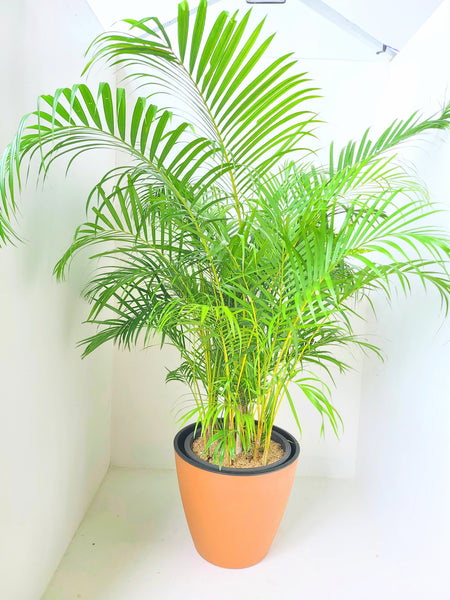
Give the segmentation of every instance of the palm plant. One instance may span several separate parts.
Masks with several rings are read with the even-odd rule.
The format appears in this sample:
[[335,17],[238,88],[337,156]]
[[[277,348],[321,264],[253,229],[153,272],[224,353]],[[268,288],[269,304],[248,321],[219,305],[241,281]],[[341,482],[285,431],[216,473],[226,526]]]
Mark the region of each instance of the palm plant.
[[[206,31],[207,1],[201,0],[195,19],[190,19],[187,1],[179,4],[177,40],[173,43],[158,19],[128,20],[129,33],[103,33],[91,44],[89,65],[102,61],[119,70],[141,95],[119,87],[114,94],[106,82],[95,91],[83,83],[40,97],[36,111],[25,117],[0,163],[0,238],[5,244],[17,237],[12,225],[23,165],[36,155],[44,178],[56,159],[65,158],[69,167],[80,153],[110,147],[125,156],[124,165],[108,170],[87,197],[87,220],[78,227],[71,244],[54,269],[57,277],[64,278],[72,258],[83,248],[92,248],[100,267],[83,293],[92,307],[87,320],[97,326],[96,333],[82,341],[85,356],[109,340],[123,347],[149,342],[156,333],[179,350],[180,366],[168,374],[168,380],[181,380],[190,387],[193,402],[180,419],[201,422],[207,450],[219,464],[229,464],[240,451],[263,451],[262,464],[266,463],[271,431],[281,402],[287,399],[300,429],[296,406],[289,384],[296,384],[321,414],[337,434],[341,423],[320,370],[344,369],[348,366],[333,353],[333,347],[353,343],[378,353],[378,349],[355,336],[350,318],[361,313],[357,303],[379,289],[388,296],[395,281],[407,292],[414,278],[437,289],[447,311],[450,283],[446,267],[450,249],[450,236],[433,225],[430,218],[437,210],[414,181],[394,160],[397,145],[432,129],[446,129],[450,123],[450,105],[437,117],[422,119],[417,114],[392,124],[373,142],[368,132],[336,153],[331,145],[328,165],[315,165],[312,156],[316,115],[309,107],[317,92],[290,53],[271,62],[264,57],[273,36],[260,41],[263,22],[252,27],[250,10],[242,18],[223,12]],[[149,101],[157,94],[158,106]]]

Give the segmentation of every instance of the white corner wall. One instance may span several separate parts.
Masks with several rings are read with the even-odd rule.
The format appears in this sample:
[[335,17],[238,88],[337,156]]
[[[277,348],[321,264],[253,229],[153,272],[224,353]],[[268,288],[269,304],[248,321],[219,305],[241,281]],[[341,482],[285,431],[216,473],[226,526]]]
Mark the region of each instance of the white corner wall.
[[[108,467],[110,455],[110,396],[112,353],[108,348],[83,362],[75,343],[88,333],[80,324],[87,314],[87,307],[79,298],[83,280],[83,267],[75,268],[69,283],[57,284],[52,276],[52,269],[58,257],[70,242],[74,226],[83,215],[83,202],[90,185],[95,182],[97,169],[113,164],[113,155],[83,161],[65,181],[63,176],[51,175],[44,189],[35,190],[33,180],[24,195],[18,229],[28,241],[25,245],[0,250],[0,315],[1,329],[0,352],[0,464],[0,599],[5,600],[39,600]],[[78,81],[84,61],[83,52],[101,28],[84,0],[16,0],[0,3],[0,55],[1,95],[0,144],[2,148],[11,140],[21,115],[35,108],[37,95]]]
[[[385,540],[385,552],[394,556],[400,573],[404,574],[402,588],[395,597],[412,599],[449,597],[450,581],[448,576],[450,523],[450,319],[444,317],[436,294],[425,294],[419,283],[407,299],[400,295],[388,306],[384,300],[376,299],[377,319],[370,319],[368,329],[383,348],[386,358],[384,363],[367,359],[364,365],[358,457],[358,479],[375,509]],[[396,116],[406,116],[418,108],[426,114],[437,112],[450,100],[450,1],[446,0],[405,47],[390,67],[389,79],[379,111],[379,123],[386,123]],[[426,184],[433,199],[450,210],[450,131],[428,135],[421,149],[416,145],[403,153],[404,160],[415,162],[419,176]],[[435,224],[450,228],[450,218],[437,215]]]

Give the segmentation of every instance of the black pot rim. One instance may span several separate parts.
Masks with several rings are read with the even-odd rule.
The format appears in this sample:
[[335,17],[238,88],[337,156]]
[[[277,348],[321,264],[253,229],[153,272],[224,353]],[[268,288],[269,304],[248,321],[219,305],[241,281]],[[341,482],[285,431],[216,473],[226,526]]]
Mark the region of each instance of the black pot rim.
[[191,456],[186,453],[185,448],[185,439],[194,432],[197,424],[189,424],[181,429],[176,435],[174,439],[174,448],[176,453],[185,461],[194,466],[203,470],[222,475],[241,476],[248,476],[261,475],[277,471],[286,467],[293,463],[298,457],[300,453],[300,446],[294,436],[285,430],[274,425],[272,430],[285,439],[289,454],[287,458],[284,457],[278,461],[266,466],[251,468],[239,468],[223,467],[219,469],[218,465],[210,463],[201,459],[194,454]]

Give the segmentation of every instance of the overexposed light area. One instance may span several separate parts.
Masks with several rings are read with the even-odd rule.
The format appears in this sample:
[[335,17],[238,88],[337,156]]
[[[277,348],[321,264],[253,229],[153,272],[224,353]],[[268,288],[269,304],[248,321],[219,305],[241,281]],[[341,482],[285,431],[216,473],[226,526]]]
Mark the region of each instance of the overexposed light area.
[[439,6],[443,0],[381,0],[365,2],[360,0],[326,0],[327,4],[339,12],[348,19],[381,41],[400,50]]
[[[301,2],[294,0],[281,5],[251,5],[242,0],[212,0],[208,7],[208,19],[212,21],[224,10],[233,13],[237,11],[243,13],[251,9],[253,19],[258,22],[267,16],[267,24],[265,28],[267,36],[276,32],[277,48],[283,52],[293,52],[300,58],[350,60],[383,60],[384,57],[377,56],[375,49],[354,37]],[[99,20],[106,29],[126,30],[129,26],[120,19],[129,18],[139,19],[155,15],[162,23],[167,25],[169,35],[176,36],[176,25],[169,24],[177,15],[178,0],[172,0],[162,5],[157,2],[145,2],[136,0],[125,5],[121,1],[110,5],[102,0],[91,0],[90,3]],[[199,2],[190,2],[189,6],[194,9]]]
[[[377,2],[363,2],[356,0],[289,0],[282,4],[250,5],[244,0],[209,0],[210,10],[220,11],[225,10],[231,12],[238,10],[244,11],[251,7],[256,15],[268,15],[271,23],[276,23],[279,33],[287,28],[302,33],[297,36],[298,51],[302,56],[328,58],[332,57],[365,60],[370,56],[375,59],[373,47],[369,51],[366,45],[349,34],[349,30],[342,29],[345,20],[361,29],[381,42],[400,50],[405,44],[442,2],[442,0],[395,0],[381,0]],[[125,18],[140,18],[157,15],[163,23],[169,22],[176,17],[179,0],[166,0],[162,2],[154,0],[108,0],[87,0],[102,25],[106,29],[124,28],[118,22]],[[334,23],[324,18],[323,13],[327,6],[340,14],[343,19],[335,19]],[[191,0],[188,5],[194,10],[198,5],[198,0]],[[350,49],[345,47],[342,37],[347,38]],[[311,44],[311,39],[317,39],[318,44]]]
[[[87,0],[93,11],[104,28],[107,29],[116,28],[120,19],[129,18],[139,19],[145,17],[157,15],[163,23],[175,17],[177,13],[178,0],[166,0],[163,2],[152,0],[148,1],[144,0],[128,0],[125,2],[122,0]],[[199,5],[197,0],[189,4],[194,8]]]
[[[421,553],[424,562],[412,576],[416,581],[427,576],[431,582],[434,577],[427,571],[431,557],[435,570],[446,576],[437,594],[429,593],[429,598],[450,598],[449,555],[450,521],[450,356],[450,320],[440,311],[440,298],[431,293],[425,294],[421,284],[417,282],[407,298],[399,291],[390,305],[375,298],[377,318],[369,318],[368,327],[376,336],[387,359],[382,363],[366,357],[363,365],[357,477],[370,499],[384,531],[390,531],[392,553],[402,547],[402,564],[412,564],[411,555]],[[378,111],[378,120],[384,122],[411,114],[418,106],[425,114],[437,114],[450,99],[450,80],[448,66],[450,51],[449,25],[450,21],[450,2],[446,0],[410,41],[390,67],[384,95]],[[448,132],[437,132],[428,137],[429,143],[407,147],[402,153],[402,159],[416,164],[418,177],[426,186],[433,201],[439,204],[448,213],[436,216],[435,225],[449,229],[450,187],[448,168],[450,161],[450,137]]]

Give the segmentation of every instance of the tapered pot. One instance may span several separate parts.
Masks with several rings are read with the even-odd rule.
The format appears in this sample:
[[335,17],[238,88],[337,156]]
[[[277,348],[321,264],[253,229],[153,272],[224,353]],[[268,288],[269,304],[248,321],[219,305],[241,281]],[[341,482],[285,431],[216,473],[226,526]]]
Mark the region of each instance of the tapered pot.
[[196,549],[203,558],[216,565],[228,568],[242,568],[251,566],[262,560],[267,553],[276,534],[287,504],[293,481],[300,451],[299,444],[291,434],[275,426],[273,438],[280,436],[286,449],[284,458],[266,467],[254,469],[233,469],[224,467],[219,471],[218,467],[200,459],[188,450],[195,426],[187,425],[176,436],[174,442],[177,473],[181,497],[188,524]]

